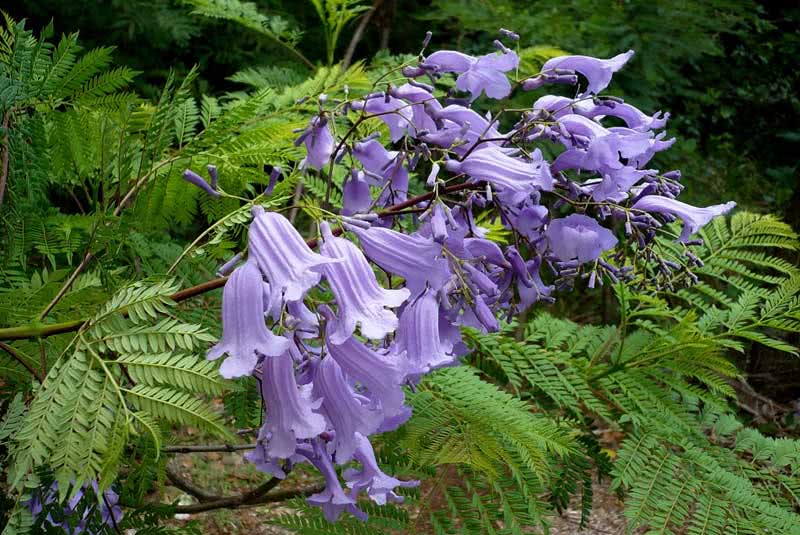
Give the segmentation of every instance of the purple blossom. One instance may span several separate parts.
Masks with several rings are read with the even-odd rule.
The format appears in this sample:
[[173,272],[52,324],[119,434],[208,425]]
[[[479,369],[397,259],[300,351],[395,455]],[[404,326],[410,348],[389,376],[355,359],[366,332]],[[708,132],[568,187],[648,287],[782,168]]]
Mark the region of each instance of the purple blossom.
[[553,219],[547,227],[546,234],[551,252],[561,261],[577,260],[580,264],[598,259],[603,251],[613,248],[618,241],[611,231],[599,225],[596,220],[582,214],[572,214],[564,218]]
[[399,353],[405,352],[410,367],[409,375],[414,378],[440,367],[447,366],[455,363],[454,344],[452,339],[440,336],[440,322],[439,305],[436,292],[429,289],[406,305],[401,315],[397,335],[395,339],[395,351]]
[[698,231],[715,217],[726,214],[732,210],[737,204],[733,201],[722,204],[714,205],[703,208],[689,205],[671,198],[653,195],[648,195],[639,199],[631,208],[635,210],[640,210],[678,217],[683,221],[683,228],[678,241],[687,242],[690,236]]
[[[346,374],[367,389],[369,398],[379,400],[384,417],[392,417],[401,413],[404,408],[403,404],[405,397],[401,386],[408,372],[408,365],[404,356],[373,349],[351,336],[340,344],[333,343],[331,339],[327,339],[327,348],[330,354]],[[331,312],[327,310],[329,332],[335,330],[334,326],[336,321]]]
[[512,205],[522,203],[535,192],[540,190],[551,191],[553,187],[553,180],[548,166],[541,156],[541,152],[537,149],[532,153],[530,159],[516,158],[507,155],[494,147],[488,147],[474,151],[462,161],[447,160],[446,168],[453,173],[465,173],[475,181],[485,181],[491,183],[499,192],[504,201]]
[[215,360],[227,352],[228,356],[220,368],[220,374],[227,378],[240,377],[252,373],[260,356],[272,357],[280,355],[288,349],[289,341],[285,338],[273,334],[266,326],[264,316],[264,283],[260,272],[254,260],[249,259],[246,263],[235,270],[226,283],[223,292],[222,314],[223,336],[219,343],[210,349],[207,354],[208,359]]
[[363,254],[353,243],[346,239],[333,236],[327,224],[323,222],[321,226],[324,241],[320,247],[321,253],[330,258],[341,261],[325,266],[325,274],[335,297],[338,308],[339,320],[336,328],[330,335],[331,342],[338,344],[343,342],[352,335],[358,323],[362,335],[371,339],[380,339],[393,332],[397,325],[397,316],[388,309],[402,304],[409,296],[409,289],[386,290],[380,287],[373,271]]
[[390,92],[392,96],[406,101],[413,104],[410,106],[412,117],[411,122],[414,127],[414,132],[425,130],[434,132],[437,128],[435,121],[431,116],[429,112],[435,112],[443,107],[438,100],[427,90],[417,86],[408,83],[396,88],[392,88]]
[[407,287],[412,295],[416,295],[425,288],[427,284],[434,288],[441,288],[452,275],[447,260],[443,257],[442,246],[432,239],[416,234],[409,235],[385,228],[373,227],[368,230],[354,228],[350,229],[358,236],[362,247],[369,259],[385,270],[405,279]]
[[295,301],[302,298],[309,289],[319,283],[323,266],[338,261],[312,252],[295,228],[286,218],[275,212],[265,212],[262,207],[257,206],[253,208],[254,219],[250,227],[248,239],[250,253],[256,260],[261,271],[267,278],[271,285],[273,291],[282,296],[285,301]]
[[500,53],[492,53],[476,58],[456,51],[437,51],[425,59],[421,66],[436,72],[450,72],[459,73],[455,86],[461,91],[470,92],[472,102],[483,92],[490,98],[501,99],[509,95],[511,91],[511,85],[504,72],[516,69],[519,63],[519,57],[512,51],[508,50]]
[[398,140],[404,136],[409,126],[413,125],[413,113],[409,104],[402,100],[389,95],[388,96],[366,99],[366,101],[356,101],[351,103],[352,108],[356,110],[364,110],[367,114],[375,115],[386,124],[390,131],[390,137],[393,142]]
[[261,393],[266,404],[265,433],[269,433],[269,439],[266,446],[267,458],[288,458],[295,452],[297,439],[313,438],[325,430],[325,420],[322,415],[317,413],[321,402],[319,399],[312,399],[312,385],[298,385],[295,378],[294,359],[290,352],[300,351],[293,343],[289,351],[278,357],[264,359],[262,366]]
[[341,214],[347,216],[368,211],[371,205],[372,201],[369,184],[365,178],[364,173],[357,170],[353,169],[345,181],[342,188],[343,198]]
[[556,57],[547,61],[542,68],[543,73],[553,72],[557,69],[561,71],[567,70],[576,71],[585,76],[588,81],[586,93],[598,94],[608,86],[614,73],[620,70],[634,54],[633,49],[629,51],[609,59],[601,59],[580,55]]
[[319,471],[325,479],[326,485],[324,490],[307,498],[307,503],[321,508],[326,519],[330,522],[336,522],[342,512],[348,512],[363,521],[367,521],[367,514],[357,508],[355,497],[346,495],[340,483],[331,459],[325,448],[316,440],[313,444],[313,453],[306,453],[305,449],[300,450]]
[[334,431],[333,444],[337,464],[343,464],[351,459],[356,447],[355,434],[360,433],[366,435],[370,435],[376,432],[383,418],[382,412],[366,397],[355,392],[353,388],[347,380],[340,366],[333,357],[327,356],[315,363],[313,386],[315,395],[319,396],[322,400],[322,410]]
[[397,151],[387,151],[379,142],[372,140],[363,142],[356,143],[353,149],[353,155],[361,162],[369,176],[381,178],[373,184],[383,187],[386,182],[390,182],[391,190],[386,190],[378,200],[381,205],[390,202],[401,202],[405,200],[408,189],[408,172],[403,163],[403,159]]
[[370,499],[379,505],[384,505],[388,502],[401,503],[405,500],[394,492],[397,487],[415,487],[419,485],[420,481],[401,481],[384,473],[379,467],[371,444],[368,439],[360,434],[356,434],[357,447],[355,451],[355,457],[362,466],[361,470],[351,469],[346,470],[343,474],[348,487],[352,489],[352,494],[356,496],[365,490]]
[[335,142],[329,127],[327,117],[323,116],[316,116],[311,121],[308,129],[297,139],[296,144],[305,143],[307,151],[307,155],[304,161],[304,165],[320,170],[328,164],[335,148]]

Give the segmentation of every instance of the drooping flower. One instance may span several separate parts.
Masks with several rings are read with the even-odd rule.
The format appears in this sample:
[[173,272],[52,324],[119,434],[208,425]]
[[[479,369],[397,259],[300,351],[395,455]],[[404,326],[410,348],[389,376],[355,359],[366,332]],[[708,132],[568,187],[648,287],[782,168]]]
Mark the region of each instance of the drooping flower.
[[633,49],[609,59],[601,59],[579,55],[555,57],[547,61],[542,68],[543,73],[568,70],[576,71],[585,76],[588,81],[586,93],[598,94],[608,86],[614,73],[620,70],[634,54]]
[[383,418],[382,413],[379,408],[373,405],[367,397],[357,394],[347,380],[341,368],[334,358],[327,356],[315,363],[313,383],[314,394],[322,399],[322,410],[334,431],[333,442],[336,462],[341,465],[350,460],[356,447],[355,433],[360,433],[368,436],[376,432]]
[[645,177],[656,174],[656,170],[639,170],[630,166],[625,166],[619,169],[615,169],[603,174],[602,180],[591,187],[592,195],[592,199],[599,202],[607,200],[622,200],[626,198],[628,193],[632,187]]
[[342,512],[348,512],[363,521],[367,521],[367,514],[358,509],[355,498],[346,495],[340,483],[330,456],[322,445],[317,441],[313,442],[313,452],[309,452],[304,448],[298,450],[318,469],[325,479],[326,485],[324,490],[307,498],[307,503],[321,508],[326,519],[330,522],[336,522]]
[[381,178],[373,184],[383,187],[387,181],[391,184],[378,199],[378,204],[384,205],[387,201],[400,202],[406,199],[409,178],[407,169],[403,164],[403,157],[397,151],[388,151],[378,142],[374,140],[356,143],[353,148],[353,155],[361,162],[369,176]]
[[343,473],[347,485],[355,496],[365,491],[371,500],[380,505],[384,505],[388,502],[403,503],[404,499],[395,493],[396,487],[417,487],[420,482],[415,480],[407,481],[402,481],[386,474],[378,466],[373,447],[367,438],[360,434],[356,434],[357,447],[355,453],[355,457],[362,466],[361,470],[349,469]]
[[610,116],[619,118],[626,122],[627,127],[639,131],[658,130],[665,126],[670,116],[669,113],[658,112],[652,116],[648,116],[636,107],[626,103],[616,103],[612,101],[606,101],[596,105],[591,105],[584,107],[577,107],[575,112],[587,117],[593,119],[599,116]]
[[424,292],[418,297],[406,305],[400,317],[397,335],[395,339],[395,350],[399,353],[404,352],[409,363],[409,376],[414,379],[434,369],[453,364],[456,360],[454,353],[454,345],[451,340],[440,336],[440,308],[436,292],[429,289]]
[[228,356],[220,368],[220,374],[227,378],[241,377],[252,373],[260,356],[274,357],[288,350],[289,342],[286,338],[275,335],[266,327],[264,315],[264,285],[260,270],[253,259],[249,259],[246,263],[235,270],[226,283],[223,292],[222,313],[223,333],[221,341],[207,352],[207,359],[215,360],[227,352]]
[[372,201],[369,184],[365,178],[363,172],[353,169],[349,176],[345,181],[342,187],[343,200],[341,214],[347,216],[365,212],[370,208]]
[[412,112],[412,122],[415,133],[424,130],[431,131],[435,131],[437,128],[436,124],[429,112],[434,112],[442,107],[438,100],[428,91],[418,86],[408,83],[390,90],[391,95],[399,99],[402,99],[412,104],[410,108]]
[[[408,372],[408,365],[404,356],[383,351],[378,351],[369,347],[352,336],[339,344],[334,343],[328,336],[326,347],[331,356],[346,374],[367,389],[369,398],[379,401],[385,419],[398,415],[402,410],[405,397],[402,388],[402,384]],[[320,308],[327,319],[329,332],[335,331],[336,319],[328,307]]]
[[387,228],[373,227],[367,230],[355,228],[350,228],[358,237],[365,254],[376,264],[387,271],[405,279],[407,287],[412,295],[416,295],[425,288],[427,284],[436,289],[441,288],[452,275],[447,260],[443,257],[442,246],[431,238],[415,234],[404,234]]
[[311,121],[308,129],[296,140],[295,144],[305,143],[307,150],[307,155],[304,161],[304,164],[313,168],[319,170],[328,165],[331,157],[335,148],[335,142],[331,132],[327,117],[323,116],[316,116]]
[[273,291],[282,296],[285,301],[295,301],[301,299],[309,289],[320,282],[322,266],[339,261],[314,253],[308,246],[294,227],[286,218],[275,212],[265,212],[262,207],[256,205],[253,209],[254,218],[250,227],[248,239],[250,253],[256,260],[260,269],[268,279]]
[[389,95],[369,98],[364,101],[355,101],[351,103],[351,107],[356,110],[364,110],[366,113],[374,115],[385,123],[389,129],[391,141],[395,142],[404,136],[410,125],[413,126],[413,113],[409,104],[402,100]]
[[270,434],[267,444],[267,457],[287,458],[295,452],[297,439],[306,439],[315,437],[325,430],[325,418],[315,411],[319,409],[320,399],[312,399],[312,385],[298,385],[295,376],[293,358],[290,353],[299,351],[293,342],[289,351],[282,355],[264,360],[262,366],[261,393],[266,405],[265,432]]
[[691,234],[695,233],[715,217],[726,214],[732,210],[737,204],[732,201],[722,204],[705,207],[697,207],[666,197],[654,195],[646,195],[633,204],[632,209],[669,215],[680,218],[683,222],[682,232],[678,240],[682,242],[687,242]]
[[397,316],[388,309],[402,304],[409,296],[409,290],[405,289],[388,290],[380,287],[373,271],[363,254],[353,243],[346,239],[333,236],[327,223],[323,222],[321,226],[324,241],[320,247],[321,252],[329,258],[340,260],[325,267],[325,274],[335,297],[338,308],[339,319],[336,329],[330,333],[330,338],[333,343],[341,343],[351,336],[358,325],[363,336],[372,339],[380,339],[394,331],[397,325]]
[[603,251],[613,248],[617,243],[617,239],[610,230],[603,227],[594,219],[582,214],[572,214],[564,218],[552,219],[545,233],[551,252],[561,261],[576,260],[583,263],[598,259]]
[[421,66],[435,72],[448,72],[459,73],[455,86],[462,91],[469,92],[473,101],[483,92],[490,98],[501,99],[509,95],[511,91],[511,85],[505,73],[516,68],[519,63],[519,58],[516,53],[510,50],[504,52],[487,54],[476,58],[459,52],[451,51],[438,51],[427,57]]

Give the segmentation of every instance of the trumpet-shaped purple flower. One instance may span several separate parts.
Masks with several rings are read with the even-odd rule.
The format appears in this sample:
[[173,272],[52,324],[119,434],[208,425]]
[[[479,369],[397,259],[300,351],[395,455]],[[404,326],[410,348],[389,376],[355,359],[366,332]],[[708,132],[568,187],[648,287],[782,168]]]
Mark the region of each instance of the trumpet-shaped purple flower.
[[257,260],[258,266],[270,282],[272,291],[283,296],[284,301],[295,301],[301,299],[309,289],[320,282],[322,266],[339,261],[312,252],[295,228],[286,218],[275,212],[265,212],[262,207],[256,205],[253,209],[254,218],[250,228],[248,237],[250,254]]
[[383,417],[382,412],[366,397],[356,393],[346,379],[341,368],[334,358],[328,356],[317,362],[314,372],[314,394],[322,398],[322,410],[335,432],[332,443],[335,451],[335,456],[337,464],[343,464],[351,459],[356,447],[355,434],[371,435],[376,432],[382,421]]
[[229,355],[220,368],[220,374],[227,379],[252,374],[260,356],[274,357],[282,354],[288,349],[289,341],[285,338],[275,335],[266,327],[264,315],[264,285],[261,274],[254,260],[250,259],[246,263],[235,270],[226,283],[223,292],[222,314],[223,336],[219,343],[210,349],[207,354],[207,359],[214,360],[226,353]]
[[330,340],[336,344],[342,343],[353,334],[358,323],[362,335],[371,339],[381,339],[397,327],[397,316],[388,309],[402,304],[409,296],[409,289],[387,290],[380,287],[373,271],[363,254],[353,243],[343,238],[334,237],[326,222],[321,225],[324,241],[319,248],[324,255],[342,261],[325,267],[325,275],[330,285],[338,305],[339,319],[336,329],[330,333]]
[[434,112],[442,107],[438,100],[427,90],[417,86],[408,83],[396,88],[392,88],[390,92],[392,96],[406,101],[413,104],[410,107],[412,114],[412,123],[416,132],[424,130],[431,131],[435,131],[438,127],[429,112]]
[[592,199],[599,202],[607,200],[622,200],[626,198],[627,194],[634,185],[647,176],[651,176],[657,173],[655,170],[639,170],[630,166],[625,166],[619,169],[613,169],[603,175],[602,181],[591,187]]
[[335,148],[335,143],[329,126],[327,117],[321,116],[317,116],[312,119],[308,129],[296,140],[295,144],[305,143],[307,151],[307,155],[302,164],[319,170],[326,166],[329,162]]
[[373,227],[367,230],[353,228],[349,229],[358,236],[365,254],[380,267],[393,274],[403,277],[406,281],[406,286],[414,296],[424,289],[428,283],[433,288],[441,288],[452,275],[447,260],[443,257],[442,246],[430,238],[418,234],[408,235],[389,229]]
[[379,505],[384,505],[388,502],[403,503],[404,499],[395,493],[396,487],[417,487],[420,482],[415,480],[407,481],[401,481],[384,473],[379,467],[371,444],[368,439],[360,434],[356,434],[357,447],[355,453],[355,457],[362,466],[361,470],[351,469],[346,470],[343,474],[347,485],[352,490],[352,494],[356,496],[365,490],[370,499]]
[[321,508],[326,519],[330,522],[335,522],[343,512],[348,512],[363,521],[367,520],[367,515],[357,507],[355,498],[346,495],[339,481],[330,456],[327,451],[315,440],[312,454],[303,449],[299,450],[318,469],[325,479],[326,485],[324,490],[307,498],[307,503]]
[[610,116],[620,118],[626,123],[627,127],[641,132],[664,128],[671,114],[659,112],[651,116],[647,115],[632,105],[625,103],[616,103],[609,100],[598,105],[576,107],[576,112],[587,117],[593,119],[599,116]]
[[634,54],[633,49],[609,59],[601,59],[580,55],[556,57],[547,61],[542,68],[543,73],[553,72],[557,69],[562,71],[567,70],[576,71],[586,77],[588,83],[586,93],[598,94],[608,86],[614,73],[620,70]]
[[475,150],[461,162],[454,160],[448,160],[446,164],[448,171],[455,173],[466,173],[472,180],[488,182],[499,191],[504,201],[510,204],[520,204],[532,194],[538,190],[551,191],[553,187],[553,179],[548,166],[537,149],[532,154],[531,160],[508,156],[495,147],[487,147],[480,150]]
[[356,110],[364,110],[369,114],[375,115],[386,124],[390,131],[390,139],[394,142],[403,137],[410,126],[413,126],[413,113],[409,104],[400,99],[389,96],[366,99],[366,101],[356,101],[351,103],[352,108]]
[[[312,400],[312,385],[298,385],[296,381],[292,355],[288,352],[283,355],[263,360],[262,368],[261,393],[266,405],[265,433],[269,433],[267,452],[268,457],[283,458],[289,457],[295,452],[297,439],[306,439],[315,437],[325,430],[325,418],[316,412],[320,405],[320,399]],[[290,351],[297,352],[297,348],[293,343]]]
[[545,233],[552,253],[561,261],[577,260],[578,262],[583,263],[598,259],[603,251],[613,248],[618,241],[611,231],[599,225],[596,220],[581,214],[572,214],[564,218],[552,219]]
[[397,151],[388,151],[378,142],[373,140],[356,143],[353,149],[353,154],[363,165],[369,176],[381,178],[373,185],[384,186],[386,182],[390,182],[391,189],[384,192],[378,202],[382,204],[391,199],[395,202],[401,202],[405,200],[408,189],[408,172],[403,163],[403,159]]
[[409,363],[409,374],[411,378],[415,378],[434,369],[453,364],[456,360],[453,341],[449,338],[440,336],[440,307],[435,290],[429,289],[407,304],[402,312],[395,342],[395,352],[400,353],[404,352]]
[[436,72],[450,72],[459,73],[455,86],[461,91],[469,92],[473,101],[483,92],[490,98],[501,99],[509,95],[511,91],[511,85],[507,77],[504,73],[515,69],[519,63],[519,58],[516,53],[510,50],[499,53],[491,53],[478,58],[454,51],[437,51],[425,59],[421,66],[426,69]]
[[344,183],[342,188],[343,198],[342,205],[343,205],[341,213],[347,216],[368,211],[371,205],[372,201],[369,184],[365,178],[364,173],[354,169]]
[[[347,375],[365,387],[370,398],[379,401],[381,409],[385,418],[390,418],[402,412],[405,397],[402,388],[402,384],[408,372],[408,365],[403,355],[392,354],[385,351],[379,352],[373,349],[351,336],[340,344],[335,344],[328,338],[326,347],[333,358]],[[323,312],[328,318],[328,331],[334,331],[336,320],[328,309]]]
[[678,217],[683,221],[683,229],[678,241],[687,242],[691,234],[695,233],[715,217],[726,214],[732,210],[737,204],[733,201],[722,204],[714,205],[702,208],[689,205],[671,198],[654,195],[646,195],[638,200],[631,208],[635,210],[640,210]]

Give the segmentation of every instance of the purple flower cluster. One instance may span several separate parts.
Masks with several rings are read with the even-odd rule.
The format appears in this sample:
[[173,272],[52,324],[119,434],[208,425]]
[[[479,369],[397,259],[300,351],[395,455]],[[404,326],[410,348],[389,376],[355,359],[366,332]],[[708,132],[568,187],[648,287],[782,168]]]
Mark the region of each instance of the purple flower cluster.
[[[40,517],[47,509],[47,515],[42,522],[54,528],[59,528],[69,535],[101,533],[106,532],[106,528],[116,529],[117,524],[121,521],[123,513],[119,503],[119,497],[113,490],[107,489],[101,494],[96,480],[89,484],[85,484],[61,507],[54,509],[52,505],[58,502],[59,489],[58,482],[53,482],[49,487],[37,490],[25,504],[31,513],[36,523]],[[87,494],[90,486],[92,492]],[[104,526],[100,529],[95,525]]]
[[[333,165],[347,166],[341,215],[319,223],[320,243],[316,253],[283,215],[254,207],[246,260],[232,272],[223,292],[223,339],[207,353],[211,360],[227,355],[219,371],[226,377],[256,376],[265,406],[265,421],[249,459],[264,471],[282,478],[294,463],[309,462],[326,478],[326,489],[307,500],[334,522],[343,511],[365,518],[356,501],[363,495],[379,504],[402,500],[395,489],[418,484],[393,478],[379,469],[369,436],[398,428],[411,416],[403,386],[413,386],[434,369],[455,365],[467,349],[461,338],[461,327],[490,331],[498,328],[501,317],[511,317],[538,302],[553,302],[554,292],[587,278],[589,286],[633,278],[634,266],[625,263],[623,244],[645,254],[662,224],[680,217],[684,225],[680,236],[691,262],[689,234],[733,207],[732,203],[697,209],[675,199],[682,189],[679,171],[665,173],[646,167],[653,157],[674,143],[663,132],[669,114],[648,115],[615,97],[599,96],[634,53],[628,52],[607,60],[576,55],[546,61],[539,75],[512,83],[507,74],[518,69],[518,54],[497,42],[500,51],[475,58],[455,51],[438,51],[403,69],[408,83],[324,109],[327,97],[296,143],[306,145],[305,171],[326,177]],[[575,99],[545,94],[517,117],[481,115],[469,106],[482,94],[495,99],[507,97],[514,89],[533,90],[551,84],[582,85]],[[389,130],[391,147],[372,136],[365,139],[336,136],[331,125],[346,117],[382,121]],[[426,76],[435,84],[445,73],[456,73],[456,88],[469,96],[436,96],[435,87],[415,80]],[[500,244],[477,222],[477,215],[499,222],[511,237]],[[409,199],[409,181],[415,176],[428,187],[428,193]],[[554,144],[562,151],[552,162],[543,157],[542,143]],[[344,487],[334,466],[356,462],[361,467],[344,470]],[[668,271],[689,270],[673,262],[660,262]]]

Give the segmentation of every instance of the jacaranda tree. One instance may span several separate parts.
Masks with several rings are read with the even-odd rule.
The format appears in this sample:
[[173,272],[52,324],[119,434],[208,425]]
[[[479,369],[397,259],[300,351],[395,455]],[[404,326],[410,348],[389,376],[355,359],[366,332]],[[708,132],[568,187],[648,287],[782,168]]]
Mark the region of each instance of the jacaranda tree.
[[[684,186],[680,171],[656,169],[655,159],[676,141],[665,134],[669,113],[642,111],[604,91],[635,54],[631,50],[607,59],[562,54],[532,66],[513,31],[500,29],[494,51],[478,56],[433,48],[430,34],[417,55],[374,65],[320,68],[307,80],[220,99],[192,94],[191,79],[169,81],[156,104],[120,91],[134,74],[123,68],[106,72],[110,50],[79,54],[76,36],[65,36],[56,47],[8,18],[0,37],[4,139],[2,191],[7,188],[2,340],[9,391],[0,428],[9,512],[4,533],[170,531],[158,522],[175,514],[287,500],[294,513],[269,520],[302,533],[515,533],[547,528],[549,518],[579,493],[585,520],[591,509],[591,477],[610,475],[626,502],[629,525],[666,533],[800,533],[800,442],[768,437],[739,423],[731,403],[738,371],[724,353],[754,343],[796,353],[782,333],[800,331],[800,273],[773,250],[797,250],[797,235],[774,218],[741,212],[726,220],[734,201],[699,208],[677,200]],[[265,483],[241,495],[217,496],[186,482],[166,465],[165,456],[194,448],[171,445],[171,429],[187,424],[218,436],[266,475]],[[549,304],[609,285],[620,304],[618,326],[582,326],[547,314]],[[80,214],[32,214],[27,208],[51,188],[75,198]],[[165,479],[196,498],[198,503],[154,505],[144,497]],[[327,14],[331,58],[349,5],[319,4],[320,15]],[[626,436],[613,460],[592,430],[603,424]],[[159,245],[157,236],[191,234],[199,212],[207,223],[182,248]],[[320,483],[284,491],[281,486],[297,469],[311,473]],[[223,299],[206,312],[187,303],[220,287]],[[431,507],[433,493],[445,499]]]

